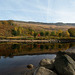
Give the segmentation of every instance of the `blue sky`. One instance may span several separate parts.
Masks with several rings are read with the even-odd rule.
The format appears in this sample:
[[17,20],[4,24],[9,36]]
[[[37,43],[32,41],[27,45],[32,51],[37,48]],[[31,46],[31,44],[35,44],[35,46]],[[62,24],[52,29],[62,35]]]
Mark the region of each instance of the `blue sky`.
[[0,0],[0,20],[15,20],[28,21],[43,22],[49,22],[47,23],[54,22],[63,22],[65,23],[69,22],[67,23],[71,22],[69,23],[75,23],[75,0]]

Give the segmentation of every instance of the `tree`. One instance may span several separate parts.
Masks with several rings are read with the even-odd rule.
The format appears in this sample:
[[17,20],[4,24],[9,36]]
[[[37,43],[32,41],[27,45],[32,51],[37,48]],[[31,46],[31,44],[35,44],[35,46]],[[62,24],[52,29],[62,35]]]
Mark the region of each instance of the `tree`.
[[17,31],[14,29],[12,29],[12,35],[16,36],[19,35],[20,35],[20,31],[18,27]]
[[17,30],[17,35],[20,35],[21,31],[20,33],[20,29]]
[[44,32],[41,31],[40,34],[42,36],[44,36]]
[[53,36],[55,36],[55,32],[53,30],[50,35]]
[[68,36],[69,38],[70,34],[67,30],[66,32],[66,36]]
[[17,36],[17,32],[13,29],[12,31],[12,35]]
[[36,38],[37,34],[38,33],[34,32],[34,38]]
[[59,37],[63,36],[62,35],[62,33],[59,33]]
[[38,37],[40,37],[40,34],[38,34]]
[[60,37],[62,36],[62,32],[64,32],[60,29],[61,30],[58,30],[56,35]]
[[63,31],[62,34],[63,37],[69,37],[69,35],[68,31]]
[[45,36],[48,36],[49,34],[49,32],[47,30],[45,33]]
[[32,31],[31,34],[34,35],[34,31]]
[[69,30],[68,28],[68,32],[69,32],[71,37],[75,37],[75,28],[70,28]]
[[14,28],[16,32],[18,29],[18,27],[16,26]]

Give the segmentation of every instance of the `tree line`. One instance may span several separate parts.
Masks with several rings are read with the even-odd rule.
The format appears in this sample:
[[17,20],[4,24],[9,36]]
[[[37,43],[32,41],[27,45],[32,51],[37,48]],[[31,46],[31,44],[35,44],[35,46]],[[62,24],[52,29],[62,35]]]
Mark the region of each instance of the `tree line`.
[[66,31],[61,30],[55,31],[57,30],[51,31],[41,31],[43,30],[36,32],[38,31],[35,31],[30,28],[25,29],[24,27],[19,27],[15,26],[15,27],[12,31],[12,35],[16,36],[20,36],[18,35],[23,36],[35,36],[33,37],[39,36],[37,37],[44,36],[52,36],[56,37],[54,36],[59,37],[75,37],[75,28],[71,28]]

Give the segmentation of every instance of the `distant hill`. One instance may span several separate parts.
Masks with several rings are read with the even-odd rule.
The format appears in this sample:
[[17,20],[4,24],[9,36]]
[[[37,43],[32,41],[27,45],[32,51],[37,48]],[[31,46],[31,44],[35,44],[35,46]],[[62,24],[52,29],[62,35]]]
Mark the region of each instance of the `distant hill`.
[[48,23],[38,22],[28,21],[30,22],[20,21],[16,21],[14,22],[24,23],[37,24],[50,25],[66,25],[75,26],[75,23],[65,23],[61,22],[53,23]]
[[[1,20],[0,23],[0,36],[13,36],[12,32],[12,30],[15,34],[16,32],[13,31],[14,29],[21,32],[17,32],[19,33],[18,34],[20,33],[20,35],[26,35],[30,33],[29,29],[30,30],[33,30],[38,32],[41,31],[50,31],[54,30],[58,31],[56,30],[61,30],[65,31],[69,29],[70,28],[75,28],[75,23],[59,23],[61,22],[55,23],[49,23],[35,22],[29,22],[19,21],[7,20],[9,21],[3,20],[5,21]],[[16,34],[16,35],[17,35],[17,34]]]

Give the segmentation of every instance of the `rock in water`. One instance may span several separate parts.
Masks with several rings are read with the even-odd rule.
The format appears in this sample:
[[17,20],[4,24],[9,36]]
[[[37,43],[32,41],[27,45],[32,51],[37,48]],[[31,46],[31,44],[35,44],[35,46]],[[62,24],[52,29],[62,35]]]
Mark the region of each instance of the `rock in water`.
[[55,62],[54,63],[55,69],[58,73],[60,75],[75,75],[75,61],[69,56],[63,52],[58,52],[56,59],[55,57]]
[[41,64],[39,65],[49,69],[53,69],[54,67],[54,62],[55,60],[46,59],[42,59],[39,64]]
[[34,66],[31,64],[30,64],[26,66],[28,67],[26,68],[32,69]]
[[34,73],[34,75],[57,75],[57,74],[50,70],[45,68],[46,67],[39,67]]

